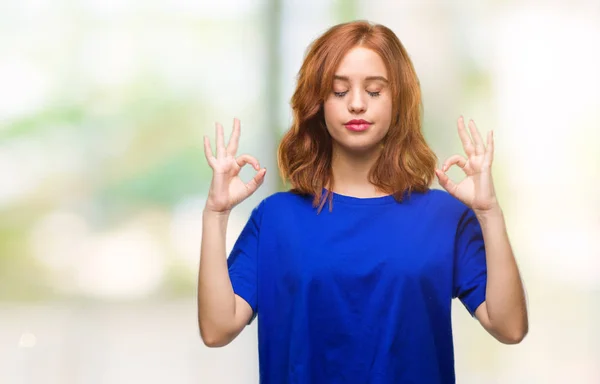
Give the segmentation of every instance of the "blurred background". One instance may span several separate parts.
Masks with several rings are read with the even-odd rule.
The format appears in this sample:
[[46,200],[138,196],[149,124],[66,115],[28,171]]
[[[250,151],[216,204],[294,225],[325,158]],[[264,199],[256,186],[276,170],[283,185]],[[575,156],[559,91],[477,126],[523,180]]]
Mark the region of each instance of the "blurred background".
[[263,198],[281,189],[276,167],[276,145],[292,119],[288,105],[307,44],[333,24],[362,18],[392,27],[411,55],[422,84],[425,111],[424,132],[440,160],[462,151],[454,122],[459,115],[474,119],[483,133],[494,129],[496,142],[495,180],[513,246],[525,280],[530,310],[530,333],[520,346],[503,346],[491,338],[457,301],[454,312],[457,383],[600,383],[600,155],[597,149],[600,138],[600,1],[521,1],[209,0],[0,0],[0,383],[258,383],[256,321],[226,348],[210,349],[202,345],[197,328],[195,294],[203,209],[211,175],[203,155],[202,138],[205,133],[214,138],[214,122],[219,121],[230,131],[234,116],[242,120],[240,152],[254,154],[270,171],[262,188],[232,213],[228,234],[229,251],[253,207]]

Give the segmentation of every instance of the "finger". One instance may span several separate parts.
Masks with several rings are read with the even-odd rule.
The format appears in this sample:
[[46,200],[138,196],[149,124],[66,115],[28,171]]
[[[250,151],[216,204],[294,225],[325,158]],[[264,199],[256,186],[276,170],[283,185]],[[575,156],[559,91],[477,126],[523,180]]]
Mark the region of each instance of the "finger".
[[229,141],[227,148],[227,153],[232,156],[234,156],[237,152],[239,143],[240,131],[240,123],[239,119],[235,118],[234,119],[234,123],[232,132]]
[[439,184],[446,190],[450,193],[453,194],[455,191],[457,187],[455,183],[444,173],[441,170],[437,169],[435,171],[436,175],[438,178]]
[[216,137],[217,147],[216,151],[217,153],[217,158],[221,158],[225,156],[226,152],[225,153],[224,139],[223,128],[221,124],[217,123],[216,124]]
[[212,167],[215,159],[212,150],[208,136],[204,136],[204,151],[206,159],[210,166]]
[[487,146],[485,152],[483,166],[488,168],[491,167],[492,161],[493,163],[494,151],[493,131],[492,129],[489,133],[488,131],[487,140]]
[[457,123],[459,136],[466,154],[469,158],[474,152],[474,146],[472,141],[470,137],[465,128],[464,121],[464,117],[460,116]]
[[246,188],[249,194],[249,195],[253,193],[262,185],[264,181],[264,177],[266,173],[266,168],[264,168],[257,172],[257,173],[252,180],[251,180],[246,184]]
[[484,154],[485,150],[484,143],[483,145],[483,140],[473,120],[470,120],[469,125],[470,130],[475,146],[475,153],[478,155]]
[[467,163],[467,161],[463,156],[459,155],[454,155],[450,157],[444,162],[444,163],[442,167],[442,171],[445,172],[453,165],[455,164],[459,166],[460,168],[464,169]]
[[236,158],[236,163],[237,161],[238,166],[242,167],[246,164],[251,164],[257,171],[260,169],[260,165],[257,159],[252,156],[248,155],[244,154],[246,155],[241,155]]

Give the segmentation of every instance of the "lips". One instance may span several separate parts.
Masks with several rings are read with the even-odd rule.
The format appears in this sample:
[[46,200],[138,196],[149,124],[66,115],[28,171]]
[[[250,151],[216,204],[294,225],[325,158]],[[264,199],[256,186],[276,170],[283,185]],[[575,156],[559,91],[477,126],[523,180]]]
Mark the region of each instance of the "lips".
[[368,121],[360,119],[361,120],[354,119],[356,120],[351,120],[344,124],[347,129],[353,131],[357,131],[357,132],[366,130],[367,129],[373,124],[369,122]]

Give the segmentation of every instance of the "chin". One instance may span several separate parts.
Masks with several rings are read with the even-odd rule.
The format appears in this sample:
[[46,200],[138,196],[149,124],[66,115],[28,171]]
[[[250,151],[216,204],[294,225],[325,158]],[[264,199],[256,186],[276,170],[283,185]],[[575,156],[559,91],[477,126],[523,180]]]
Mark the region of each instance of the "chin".
[[365,153],[374,151],[380,148],[381,143],[385,134],[381,136],[381,132],[372,131],[358,132],[349,132],[345,127],[341,127],[341,130],[334,132],[338,135],[332,137],[335,146],[339,146],[341,150],[348,152]]
[[379,142],[359,143],[353,142],[355,143],[343,143],[340,145],[344,151],[356,153],[367,153],[372,152],[380,148]]

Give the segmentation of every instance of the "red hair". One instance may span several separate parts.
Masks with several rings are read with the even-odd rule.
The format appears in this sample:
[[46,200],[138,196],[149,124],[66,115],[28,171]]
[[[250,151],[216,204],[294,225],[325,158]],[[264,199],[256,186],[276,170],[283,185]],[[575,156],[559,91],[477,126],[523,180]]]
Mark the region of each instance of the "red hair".
[[333,26],[310,45],[298,75],[297,85],[291,101],[293,120],[291,127],[280,143],[278,150],[278,163],[282,180],[290,183],[292,192],[314,196],[314,205],[321,209],[327,197],[332,198],[331,189],[322,197],[323,188],[332,185],[332,139],[325,126],[323,103],[331,93],[335,71],[346,53],[357,45],[367,48],[379,54],[387,68],[392,98],[392,118],[390,128],[383,142],[384,146],[380,156],[369,175],[369,181],[382,191],[393,195],[400,202],[405,192],[428,190],[434,178],[437,158],[426,142],[421,130],[422,118],[422,106],[420,85],[412,63],[405,49],[393,31],[382,25],[374,25],[364,21],[356,21]]

